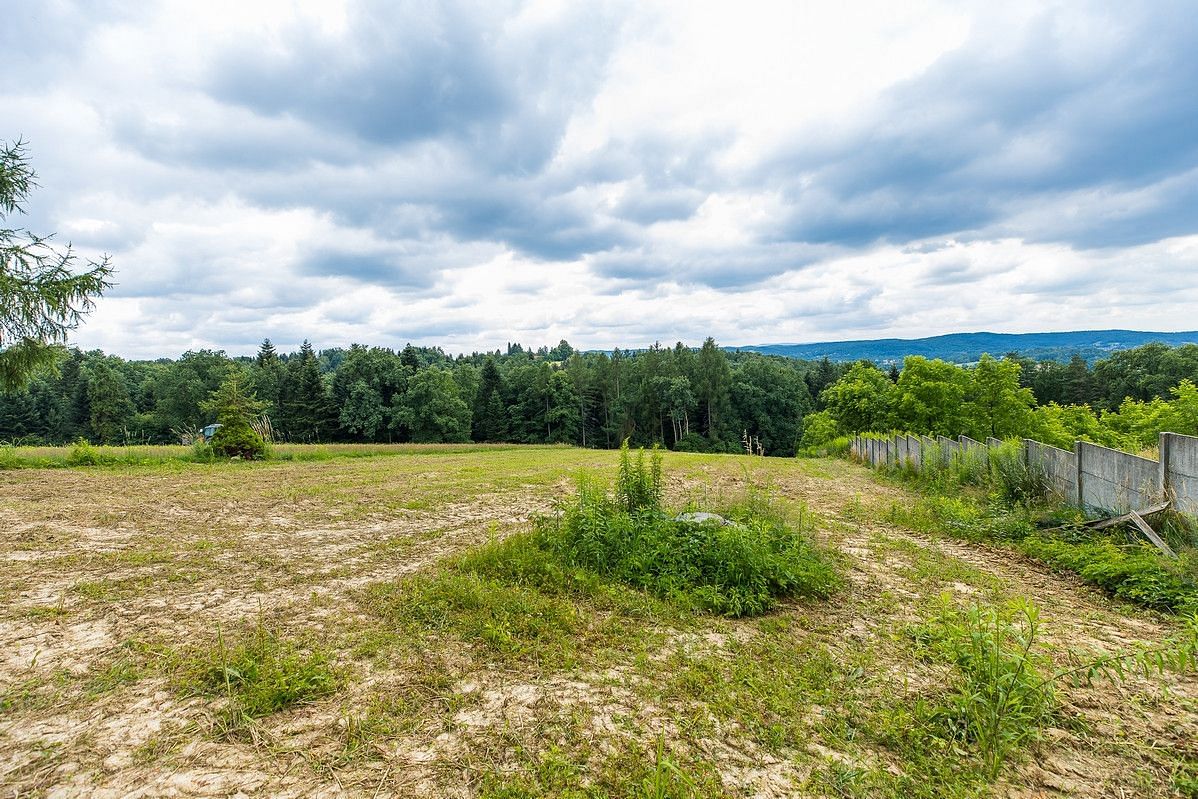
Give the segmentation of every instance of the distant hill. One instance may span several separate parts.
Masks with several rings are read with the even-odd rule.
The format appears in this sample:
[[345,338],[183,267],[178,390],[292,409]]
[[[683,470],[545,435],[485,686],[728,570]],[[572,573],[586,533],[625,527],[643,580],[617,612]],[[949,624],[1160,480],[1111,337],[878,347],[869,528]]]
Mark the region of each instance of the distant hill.
[[941,359],[959,364],[976,362],[984,352],[999,358],[1009,352],[1016,352],[1031,359],[1067,361],[1076,353],[1090,362],[1106,357],[1112,352],[1136,347],[1152,342],[1160,342],[1175,346],[1183,344],[1198,344],[1198,332],[1154,332],[1119,330],[1099,330],[1049,333],[1006,334],[985,332],[958,333],[915,339],[886,339],[812,343],[808,344],[769,344],[734,347],[730,349],[814,360],[826,357],[834,361],[850,361],[864,359],[880,363],[901,362],[905,356],[916,355]]

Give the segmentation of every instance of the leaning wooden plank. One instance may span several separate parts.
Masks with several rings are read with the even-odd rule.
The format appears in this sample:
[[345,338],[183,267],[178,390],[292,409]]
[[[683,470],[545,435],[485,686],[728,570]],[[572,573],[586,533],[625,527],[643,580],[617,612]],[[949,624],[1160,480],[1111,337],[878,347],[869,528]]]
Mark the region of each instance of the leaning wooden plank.
[[1118,525],[1131,521],[1131,513],[1085,522],[1083,526],[1087,527],[1093,530],[1099,530]]
[[1150,516],[1170,508],[1170,502],[1164,502],[1139,511],[1135,511],[1112,517],[1086,522],[1084,526],[1094,530],[1098,530],[1132,521],[1132,516],[1137,514],[1140,518]]
[[1129,515],[1133,524],[1137,527],[1144,536],[1163,553],[1172,558],[1176,559],[1177,555],[1169,546],[1144,520],[1140,515],[1133,511]]

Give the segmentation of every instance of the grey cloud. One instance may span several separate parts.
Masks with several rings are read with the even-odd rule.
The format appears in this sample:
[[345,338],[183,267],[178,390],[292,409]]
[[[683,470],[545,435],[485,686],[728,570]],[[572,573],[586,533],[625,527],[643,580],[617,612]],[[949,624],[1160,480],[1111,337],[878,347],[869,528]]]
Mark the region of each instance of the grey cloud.
[[321,249],[307,254],[298,267],[299,274],[317,277],[347,277],[362,283],[368,283],[386,286],[411,286],[422,287],[430,285],[435,278],[436,274],[417,263],[406,262],[400,255],[392,253],[376,253]]
[[715,288],[747,288],[778,274],[808,267],[829,254],[828,248],[787,243],[778,243],[731,250],[702,250],[667,252],[642,247],[598,253],[587,259],[592,272],[600,278],[619,281],[624,289],[634,285],[649,287],[665,281],[686,285],[703,285]]
[[[1198,104],[1186,100],[1198,78],[1198,18],[1180,2],[1141,8],[1122,7],[1112,24],[1122,31],[1111,50],[1078,52],[1062,12],[1044,12],[1014,45],[983,29],[958,50],[940,59],[927,72],[892,89],[862,128],[804,145],[765,166],[768,172],[782,167],[805,178],[786,185],[794,214],[779,234],[789,239],[858,245],[879,239],[899,242],[997,226],[1023,206],[1043,196],[1075,189],[1148,185],[1161,177],[1198,166]],[[1178,220],[1167,214],[1144,214],[1115,239],[1119,243],[1140,243],[1178,232]],[[1082,247],[1104,245],[1110,229],[1073,228],[1065,240]]]

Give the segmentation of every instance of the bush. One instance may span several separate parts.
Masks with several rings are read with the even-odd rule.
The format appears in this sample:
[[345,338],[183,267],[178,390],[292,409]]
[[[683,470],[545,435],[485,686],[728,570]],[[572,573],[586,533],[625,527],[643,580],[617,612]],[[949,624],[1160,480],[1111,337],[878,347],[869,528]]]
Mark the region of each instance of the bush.
[[84,465],[91,466],[99,465],[112,459],[105,457],[104,453],[85,439],[81,437],[76,440],[66,458],[67,465],[78,466]]
[[212,452],[217,456],[230,458],[261,459],[267,455],[266,441],[250,426],[250,420],[265,407],[252,393],[246,393],[241,386],[241,379],[237,373],[233,373],[200,405],[204,411],[215,414],[220,425],[209,442]]
[[266,455],[266,442],[244,420],[231,420],[216,430],[209,443],[212,453],[220,457],[232,458],[236,457],[248,460],[261,459]]
[[674,451],[685,452],[706,453],[711,451],[711,444],[709,440],[700,434],[694,433],[688,433],[677,441],[674,446]]
[[622,451],[616,489],[613,496],[592,481],[580,480],[577,497],[562,507],[559,517],[539,521],[536,532],[536,545],[568,567],[579,568],[621,581],[654,594],[734,617],[760,614],[771,608],[779,597],[794,596],[828,597],[840,582],[830,562],[805,536],[759,500],[727,510],[732,523],[681,521],[662,511],[660,454],[656,453],[646,468],[643,450],[634,461],[625,447]]

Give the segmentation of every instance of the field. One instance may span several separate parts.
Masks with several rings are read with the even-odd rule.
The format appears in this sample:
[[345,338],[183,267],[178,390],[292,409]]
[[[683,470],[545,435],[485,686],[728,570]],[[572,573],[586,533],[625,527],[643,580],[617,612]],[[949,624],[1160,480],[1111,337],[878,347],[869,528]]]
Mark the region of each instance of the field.
[[[1132,607],[1005,549],[982,546],[885,522],[916,498],[909,490],[848,461],[666,454],[667,496],[675,506],[734,498],[752,487],[765,492],[830,552],[845,579],[830,599],[787,600],[764,616],[731,620],[609,581],[565,575],[559,588],[508,581],[463,565],[462,556],[518,533],[572,492],[578,470],[610,475],[617,454],[558,447],[395,447],[363,452],[329,450],[265,463],[197,464],[147,451],[97,466],[0,470],[0,795],[5,796],[801,796],[1198,796],[1198,676],[1172,672],[1057,683],[1054,706],[991,777],[975,748],[938,734],[958,671],[933,644],[958,607],[1004,608],[1028,599],[1040,610],[1034,654],[1046,671],[1111,653],[1158,646],[1181,630],[1178,619]],[[42,466],[63,466],[62,453],[38,452]]]

